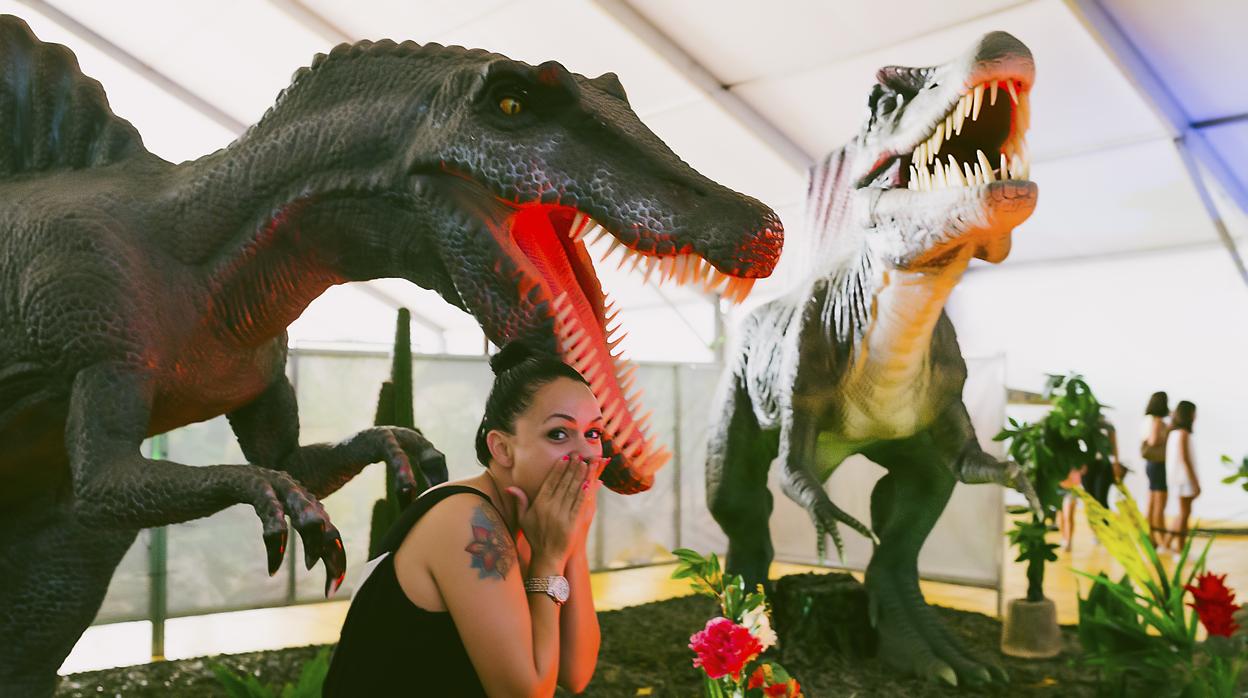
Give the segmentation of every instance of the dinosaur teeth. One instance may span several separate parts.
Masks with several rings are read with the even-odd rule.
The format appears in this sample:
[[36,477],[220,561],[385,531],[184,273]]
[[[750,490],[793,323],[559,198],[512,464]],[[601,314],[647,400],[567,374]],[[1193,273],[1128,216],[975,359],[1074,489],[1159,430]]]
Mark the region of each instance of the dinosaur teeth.
[[977,120],[983,103],[984,87],[982,83],[975,86],[973,93],[973,103],[971,113],[971,118],[974,122]]
[[1005,81],[1007,89],[1010,95],[1012,103],[1016,106],[1019,102],[1019,98],[1013,80]]
[[994,107],[997,98],[998,90],[998,81],[993,81],[990,85],[990,90],[989,105]]

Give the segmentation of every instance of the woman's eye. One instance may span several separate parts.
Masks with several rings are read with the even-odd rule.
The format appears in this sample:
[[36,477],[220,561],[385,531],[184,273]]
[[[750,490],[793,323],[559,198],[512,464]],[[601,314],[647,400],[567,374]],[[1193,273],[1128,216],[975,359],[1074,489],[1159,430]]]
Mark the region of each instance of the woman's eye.
[[586,437],[593,440],[600,440],[602,437],[602,431],[599,429],[591,429],[586,433]]
[[548,432],[548,438],[554,441],[561,441],[567,438],[567,431],[562,428],[558,428]]

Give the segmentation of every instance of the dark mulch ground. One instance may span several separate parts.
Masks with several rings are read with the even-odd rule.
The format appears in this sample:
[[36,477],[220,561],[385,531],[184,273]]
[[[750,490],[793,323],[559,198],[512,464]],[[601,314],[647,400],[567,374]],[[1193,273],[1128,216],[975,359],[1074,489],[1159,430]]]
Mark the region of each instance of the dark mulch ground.
[[[1006,668],[1012,678],[1010,686],[955,690],[898,675],[876,660],[845,660],[813,651],[792,658],[786,665],[802,683],[808,697],[901,696],[912,698],[939,696],[1095,696],[1092,674],[1069,661],[1079,651],[1073,628],[1062,628],[1068,651],[1052,661],[1019,660],[1002,656],[999,651],[1000,622],[984,615],[941,608],[937,610],[949,629],[972,651]],[[700,696],[701,686],[698,671],[693,668],[687,639],[714,614],[714,602],[702,597],[687,597],[600,614],[603,642],[596,675],[586,695],[597,697],[631,697],[641,695],[684,697]],[[207,665],[213,661],[254,674],[267,683],[294,682],[303,664],[316,654],[317,646],[285,650],[170,662],[73,675],[62,681],[57,697],[115,696],[136,697],[174,696],[189,698],[224,695]]]

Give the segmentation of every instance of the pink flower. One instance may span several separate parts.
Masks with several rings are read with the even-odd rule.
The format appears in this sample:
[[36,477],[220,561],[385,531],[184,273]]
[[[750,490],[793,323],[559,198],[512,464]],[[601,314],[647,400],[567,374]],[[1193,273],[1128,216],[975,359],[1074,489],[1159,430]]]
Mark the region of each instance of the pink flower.
[[709,621],[703,630],[691,636],[689,646],[697,655],[694,660],[694,666],[702,668],[710,679],[717,679],[729,674],[735,680],[739,679],[742,668],[762,652],[762,645],[746,628],[723,617],[718,617]]
[[1209,635],[1230,637],[1238,627],[1233,618],[1233,614],[1240,608],[1234,601],[1234,594],[1224,584],[1226,575],[1215,575],[1211,573],[1205,573],[1196,578],[1197,586],[1188,585],[1184,588],[1192,593],[1195,603],[1187,604],[1196,610],[1199,620],[1204,624]]

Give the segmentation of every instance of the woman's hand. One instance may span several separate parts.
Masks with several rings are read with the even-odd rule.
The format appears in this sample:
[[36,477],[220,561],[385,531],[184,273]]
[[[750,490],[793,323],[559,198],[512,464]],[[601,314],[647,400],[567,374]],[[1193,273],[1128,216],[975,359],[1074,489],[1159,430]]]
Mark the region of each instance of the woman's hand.
[[526,494],[519,487],[507,487],[506,492],[516,499],[518,524],[531,546],[533,563],[540,561],[559,570],[563,569],[576,541],[580,516],[590,488],[581,486],[587,481],[590,465],[578,458],[566,457],[554,465],[548,473],[533,501],[529,502]]
[[579,513],[572,543],[573,549],[583,549],[586,542],[588,533],[596,512],[596,502],[597,494],[603,483],[599,479],[610,458],[596,458],[586,461],[588,467],[586,480],[580,485],[586,492],[586,496]]

